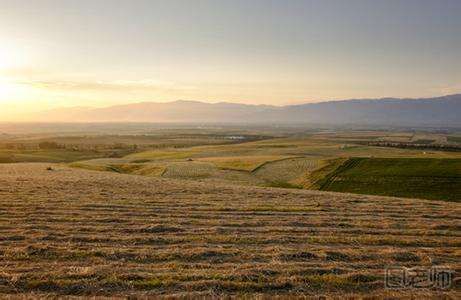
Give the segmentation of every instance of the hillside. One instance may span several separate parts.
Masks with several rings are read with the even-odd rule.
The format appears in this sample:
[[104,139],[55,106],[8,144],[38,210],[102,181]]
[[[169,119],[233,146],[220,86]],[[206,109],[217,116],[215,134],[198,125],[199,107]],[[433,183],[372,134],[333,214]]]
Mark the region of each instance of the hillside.
[[325,102],[286,106],[252,105],[220,102],[213,104],[195,101],[178,101],[166,103],[147,102],[99,108],[73,108],[53,110],[30,116],[30,120],[36,121],[85,122],[163,122],[224,123],[319,124],[334,125],[343,124],[405,126],[461,126],[461,94],[441,97],[420,99],[401,99],[395,98],[350,100]]
[[[368,132],[364,133],[344,133],[338,134],[313,134],[306,138],[295,137],[279,138],[229,144],[156,149],[148,149],[117,158],[102,158],[76,161],[70,166],[146,176],[195,180],[209,183],[224,182],[230,184],[293,188],[318,189],[353,193],[452,201],[461,201],[461,152],[457,151],[450,152],[421,149],[367,146],[363,141],[382,140],[408,140],[426,138],[428,143],[437,140],[443,140],[444,135],[434,134],[392,133]],[[357,161],[362,164],[349,163]]]
[[247,187],[203,183],[72,169],[58,164],[0,164],[0,256],[2,263],[0,278],[0,294],[55,295],[105,296],[192,295],[297,295],[325,295],[408,296],[427,299],[447,296],[455,298],[460,296],[458,287],[440,291],[422,289],[400,290],[384,290],[384,271],[387,266],[423,266],[443,265],[457,272],[461,269],[459,250],[461,244],[459,220],[461,205],[456,203],[283,189]]

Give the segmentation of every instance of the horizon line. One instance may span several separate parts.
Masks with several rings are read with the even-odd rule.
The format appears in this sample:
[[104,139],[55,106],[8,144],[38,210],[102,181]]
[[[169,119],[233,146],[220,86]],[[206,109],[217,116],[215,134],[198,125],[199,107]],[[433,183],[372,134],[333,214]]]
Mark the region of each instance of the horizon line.
[[291,106],[295,106],[313,104],[318,104],[336,102],[359,101],[370,101],[393,100],[427,100],[461,95],[461,91],[460,93],[449,94],[445,94],[437,96],[417,97],[402,97],[388,96],[376,98],[359,98],[337,99],[332,99],[322,100],[311,102],[301,102],[297,104],[285,104],[281,105],[267,104],[262,103],[262,104],[245,103],[228,101],[224,100],[224,101],[211,102],[200,100],[190,100],[182,99],[167,101],[150,101],[128,102],[119,104],[100,106],[62,106],[41,111],[42,112],[50,111],[58,109],[71,109],[69,108],[93,109],[123,106],[141,104],[170,104],[180,102],[186,102],[208,104],[214,105],[219,104],[232,104],[252,106],[286,107]]

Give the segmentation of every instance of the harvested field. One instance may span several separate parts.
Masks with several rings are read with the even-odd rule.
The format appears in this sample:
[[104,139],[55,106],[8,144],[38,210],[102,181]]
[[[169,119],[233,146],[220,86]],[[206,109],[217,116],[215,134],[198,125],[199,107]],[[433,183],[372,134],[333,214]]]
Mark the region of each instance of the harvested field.
[[182,178],[186,179],[191,178],[197,179],[198,178],[207,178],[213,175],[217,171],[215,166],[213,164],[204,162],[173,162],[168,165],[163,175],[164,177],[175,178]]
[[257,176],[269,182],[277,184],[290,184],[296,186],[303,187],[308,184],[308,178],[311,172],[322,166],[323,162],[317,159],[300,157],[296,158],[289,158],[273,162],[269,162],[256,169],[253,173]]
[[177,159],[182,159],[187,158],[193,155],[195,152],[190,151],[178,150],[171,150],[169,151],[149,151],[132,154],[131,154],[125,157],[128,159],[130,159],[134,162],[141,160],[154,160]]
[[263,155],[257,155],[253,156],[240,156],[218,157],[213,157],[201,158],[200,160],[214,163],[218,167],[224,169],[237,170],[248,171],[252,171],[256,169],[266,163],[283,159],[287,158],[287,156]]
[[459,281],[449,290],[384,290],[383,275],[387,266],[447,266],[459,274],[461,270],[461,203],[356,195],[325,192],[236,186],[195,182],[74,169],[52,164],[2,164],[0,168],[0,294],[108,296],[151,295],[264,295],[300,296],[331,295],[413,296],[420,299],[445,295],[454,299],[461,296]]

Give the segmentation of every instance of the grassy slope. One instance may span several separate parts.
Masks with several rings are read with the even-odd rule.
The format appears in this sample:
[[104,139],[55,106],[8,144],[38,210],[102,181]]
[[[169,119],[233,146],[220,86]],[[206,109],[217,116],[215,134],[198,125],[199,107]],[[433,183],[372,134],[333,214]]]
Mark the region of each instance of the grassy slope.
[[[79,166],[89,165],[90,169],[98,168],[108,170],[114,170],[124,173],[196,180],[215,180],[244,185],[258,185],[291,188],[328,189],[339,191],[412,197],[450,200],[457,195],[452,186],[457,184],[457,179],[435,178],[439,175],[429,172],[429,167],[419,171],[429,176],[435,176],[432,181],[427,179],[423,182],[410,173],[404,182],[388,176],[384,178],[379,174],[373,175],[373,167],[361,170],[359,175],[370,172],[371,177],[361,176],[362,183],[337,182],[331,187],[323,187],[335,173],[338,166],[351,157],[424,158],[461,158],[461,153],[454,152],[426,151],[345,144],[333,140],[309,138],[283,138],[230,145],[210,145],[179,149],[173,148],[137,153],[118,159],[100,159],[81,162]],[[349,181],[358,174],[351,174]],[[378,185],[377,177],[381,178]],[[244,175],[241,171],[249,173]],[[409,189],[404,186],[411,185]],[[400,191],[405,187],[405,191]]]
[[167,150],[163,150],[149,151],[141,152],[128,155],[126,158],[132,159],[136,161],[137,160],[154,160],[177,159],[184,159],[192,156],[196,152],[184,150],[168,149]]
[[340,299],[346,294],[395,297],[404,295],[419,299],[446,296],[456,299],[460,290],[439,291],[418,289],[388,291],[383,286],[383,273],[386,266],[420,266],[443,265],[460,271],[459,249],[461,245],[459,219],[461,208],[459,203],[336,194],[312,191],[266,189],[159,179],[104,172],[97,172],[53,166],[54,171],[46,171],[47,164],[0,165],[0,260],[2,264],[0,275],[0,294],[30,293],[34,296],[53,295],[108,296],[188,294],[194,296],[250,295],[309,296],[333,295]]
[[322,160],[305,157],[295,157],[276,161],[268,162],[253,170],[253,175],[265,180],[269,183],[269,185],[274,187],[301,188],[309,186],[309,174],[316,169],[322,166],[324,162]]
[[453,201],[461,201],[461,159],[400,158],[353,158],[346,161],[320,181],[319,185],[319,189],[332,191],[394,196],[444,200]]
[[447,138],[448,142],[459,143],[461,143],[461,136],[448,136]]
[[0,163],[25,162],[69,162],[88,159],[96,158],[100,157],[104,155],[103,153],[99,153],[92,151],[82,151],[60,150],[62,149],[54,150],[5,150],[1,149],[0,152]]
[[214,163],[218,168],[225,169],[236,170],[249,171],[253,171],[263,165],[269,162],[282,160],[290,157],[285,156],[268,155],[255,155],[251,156],[241,156],[219,157],[214,157],[202,158],[199,160]]

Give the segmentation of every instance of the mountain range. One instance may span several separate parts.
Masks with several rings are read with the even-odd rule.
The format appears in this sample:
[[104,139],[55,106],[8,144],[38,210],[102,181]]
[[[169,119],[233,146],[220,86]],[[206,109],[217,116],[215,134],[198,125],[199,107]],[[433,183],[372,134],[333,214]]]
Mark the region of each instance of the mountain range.
[[359,125],[444,126],[461,126],[461,94],[440,97],[411,99],[407,98],[356,99],[282,106],[240,104],[224,102],[216,103],[208,103],[197,101],[185,101],[181,100],[167,103],[146,102],[98,108],[80,107],[55,109],[33,115],[30,119],[35,121],[58,122],[156,122],[199,123],[253,123],[276,124],[311,124],[340,125],[344,124]]

